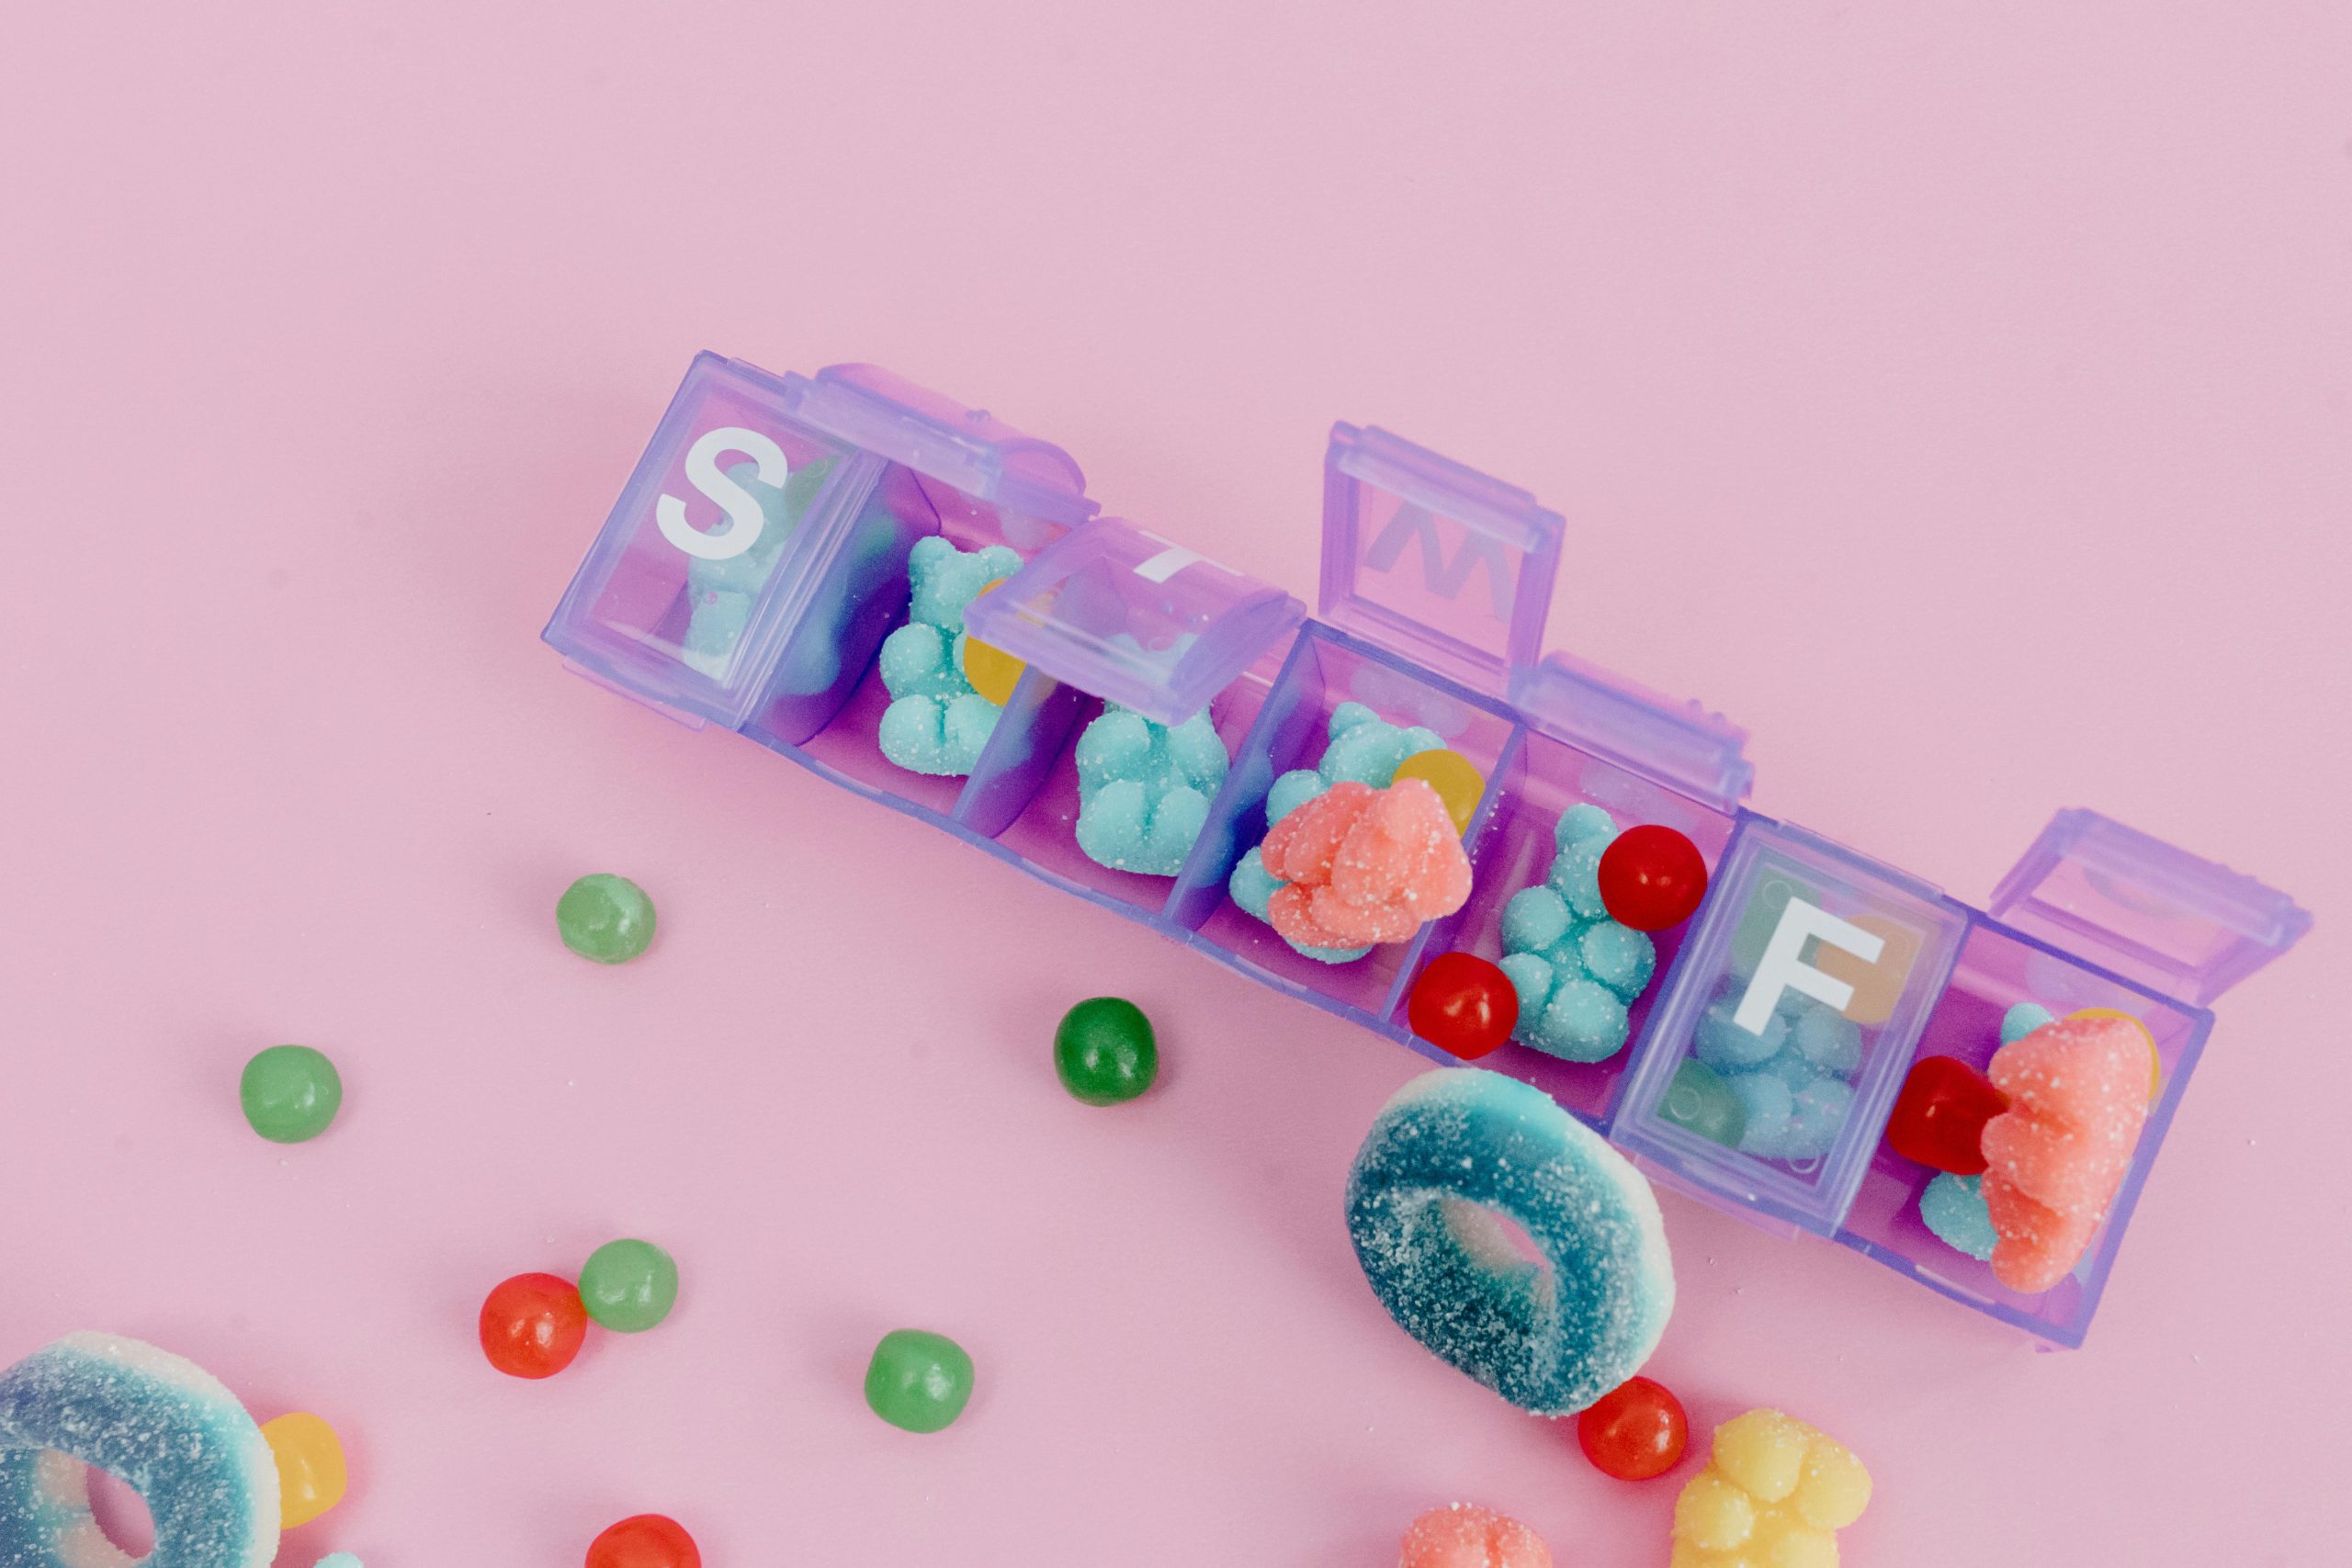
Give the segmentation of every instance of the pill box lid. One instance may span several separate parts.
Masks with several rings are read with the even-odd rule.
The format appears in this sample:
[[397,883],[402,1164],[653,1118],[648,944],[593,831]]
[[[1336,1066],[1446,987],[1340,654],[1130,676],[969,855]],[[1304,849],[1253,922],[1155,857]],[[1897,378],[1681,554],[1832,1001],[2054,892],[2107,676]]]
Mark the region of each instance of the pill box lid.
[[1743,754],[1747,731],[1692,700],[1679,703],[1618,675],[1563,653],[1554,651],[1534,666],[1521,671],[1511,701],[1532,728],[1722,811],[1733,810],[1751,791],[1755,767]]
[[1189,718],[1306,618],[1305,605],[1295,598],[1120,518],[1103,518],[1081,526],[1042,550],[1014,576],[972,603],[966,614],[967,634],[1032,665],[1055,679],[1170,726]]
[[2312,918],[2289,897],[2257,881],[2090,810],[2072,807],[2058,813],[1995,890],[1988,909],[2004,922],[2181,1001],[2204,1006],[2292,946],[2310,928]]
[[1565,521],[1529,494],[1385,432],[1340,423],[1333,426],[1327,455],[1319,615],[1341,628],[1480,692],[1507,696],[1514,671],[1534,664],[1540,652],[1560,553]]
[[870,364],[843,364],[825,367],[814,378],[785,377],[786,408],[807,424],[1012,513],[1069,527],[1094,516],[1100,505],[1084,496],[1084,474],[1066,451],[1050,443],[1029,436],[981,410],[966,406]]

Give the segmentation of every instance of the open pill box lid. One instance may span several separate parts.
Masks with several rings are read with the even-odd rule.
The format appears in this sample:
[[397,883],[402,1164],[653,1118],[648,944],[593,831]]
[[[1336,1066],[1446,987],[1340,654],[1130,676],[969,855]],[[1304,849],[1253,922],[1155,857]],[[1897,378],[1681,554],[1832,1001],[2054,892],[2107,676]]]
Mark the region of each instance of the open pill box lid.
[[[794,627],[804,618],[826,569],[892,464],[910,469],[934,508],[988,511],[1002,520],[1008,537],[1057,538],[1100,510],[1084,493],[1083,473],[1062,449],[870,365],[835,365],[809,377],[775,375],[707,351],[697,355],[544,633],[582,671],[672,713],[739,728],[759,704]],[[695,649],[686,628],[693,595],[732,597],[735,619],[724,647]]]
[[2094,812],[2076,808],[2060,811],[1995,890],[1988,911],[2009,925],[2179,1000],[2203,1007],[2287,950],[2309,930],[2312,918],[2284,893]]
[[1170,726],[1184,722],[1305,619],[1305,605],[1294,597],[1120,519],[1104,518],[1087,524],[1049,546],[1008,581],[972,602],[965,619],[969,635],[1069,684]]

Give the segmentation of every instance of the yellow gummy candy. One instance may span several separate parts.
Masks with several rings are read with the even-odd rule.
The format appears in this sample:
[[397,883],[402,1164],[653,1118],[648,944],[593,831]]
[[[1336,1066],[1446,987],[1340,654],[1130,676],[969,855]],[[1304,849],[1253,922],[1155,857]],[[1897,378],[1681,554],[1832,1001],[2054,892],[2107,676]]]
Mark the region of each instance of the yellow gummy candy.
[[1391,782],[1415,777],[1430,784],[1438,795],[1459,832],[1466,832],[1486,783],[1476,768],[1457,751],[1441,749],[1415,753],[1397,765]]
[[260,1430],[273,1451],[280,1481],[281,1529],[293,1529],[323,1515],[343,1499],[347,1487],[347,1470],[340,1442],[331,1427],[321,1416],[293,1412],[265,1424]]
[[1871,1498],[1869,1472],[1849,1450],[1815,1429],[1778,1411],[1758,1408],[1716,1428],[1709,1467],[1687,1483],[1676,1505],[1671,1568],[1837,1568],[1838,1554],[1834,1532],[1859,1518]]
[[[964,677],[980,697],[1001,707],[1007,705],[1025,668],[1025,662],[967,634],[964,638],[962,660]],[[983,586],[975,600],[1005,580],[999,578]]]

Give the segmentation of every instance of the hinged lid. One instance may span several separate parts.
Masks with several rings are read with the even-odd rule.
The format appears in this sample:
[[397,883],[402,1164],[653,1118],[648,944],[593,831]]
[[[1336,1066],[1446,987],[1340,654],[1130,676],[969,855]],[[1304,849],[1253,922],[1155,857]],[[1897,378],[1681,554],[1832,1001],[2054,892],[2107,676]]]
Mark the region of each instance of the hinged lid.
[[1755,768],[1742,754],[1747,731],[1693,701],[1677,703],[1625,679],[1563,653],[1555,652],[1521,672],[1511,701],[1533,728],[1719,809],[1730,811],[1750,792]]
[[2060,811],[1995,890],[1989,908],[1994,917],[2179,1000],[2203,1006],[2293,945],[2310,927],[2312,918],[2287,897],[2253,878],[2192,854],[2087,809]]
[[1532,496],[1375,428],[1362,429],[1335,423],[1327,457],[1320,613],[1329,622],[1480,691],[1506,695],[1512,671],[1538,659],[1558,562],[1565,520],[1538,505]]
[[1306,616],[1304,604],[1293,597],[1125,522],[1106,517],[1084,525],[1048,547],[1006,582],[973,602],[965,616],[970,636],[1035,666],[1057,680],[1171,726],[1190,717]]
[[1024,434],[981,410],[970,409],[871,365],[849,364],[824,367],[813,379],[794,375],[785,378],[785,405],[794,416],[820,430],[1013,513],[1072,526],[1094,515],[1100,505],[1083,496],[1084,474],[1060,447]]

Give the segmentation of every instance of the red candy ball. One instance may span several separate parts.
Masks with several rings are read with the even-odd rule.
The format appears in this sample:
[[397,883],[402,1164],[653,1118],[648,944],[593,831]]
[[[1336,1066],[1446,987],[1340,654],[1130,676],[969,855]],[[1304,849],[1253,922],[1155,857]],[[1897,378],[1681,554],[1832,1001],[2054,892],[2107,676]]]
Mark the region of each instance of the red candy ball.
[[2008,1108],[2008,1098],[1985,1077],[1955,1057],[1933,1055],[1918,1058],[1907,1075],[1886,1128],[1886,1143],[1901,1156],[1932,1168],[1964,1176],[1982,1174],[1989,1165],[1980,1146],[1985,1122]]
[[649,1514],[627,1518],[608,1528],[589,1546],[585,1568],[700,1568],[702,1559],[692,1536],[674,1521],[663,1516]]
[[1649,932],[1665,931],[1689,919],[1699,908],[1708,886],[1708,871],[1703,858],[1693,841],[1676,829],[1646,823],[1627,829],[1605,848],[1597,869],[1601,899],[1611,918],[1634,930]]
[[1468,953],[1450,952],[1432,959],[1414,984],[1408,1003],[1408,1024],[1414,1033],[1460,1059],[1475,1059],[1491,1053],[1508,1040],[1519,1016],[1519,997],[1508,976],[1495,964]]
[[1577,1416],[1577,1440],[1588,1459],[1606,1475],[1633,1482],[1653,1478],[1671,1469],[1684,1455],[1688,1438],[1688,1421],[1683,1408],[1672,1392],[1653,1380],[1637,1376],[1623,1383]]
[[528,1379],[547,1378],[563,1371],[572,1360],[583,1343],[589,1317],[573,1283],[548,1273],[533,1273],[513,1277],[495,1287],[485,1301],[480,1316],[480,1337],[485,1354],[494,1368],[507,1375]]

